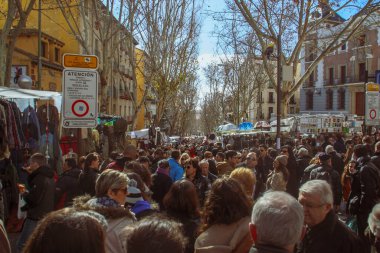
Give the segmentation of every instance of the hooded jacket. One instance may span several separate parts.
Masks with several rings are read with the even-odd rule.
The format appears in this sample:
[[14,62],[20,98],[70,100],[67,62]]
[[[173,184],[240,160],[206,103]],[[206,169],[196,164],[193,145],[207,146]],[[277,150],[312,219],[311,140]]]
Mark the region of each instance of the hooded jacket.
[[77,210],[84,211],[94,211],[104,216],[108,223],[106,234],[106,253],[113,253],[126,252],[126,246],[125,244],[126,240],[125,233],[122,233],[127,226],[129,226],[137,220],[129,210],[122,207],[106,207],[96,203],[96,198],[92,198],[87,195],[74,199],[73,207]]
[[[209,228],[205,231],[199,235],[195,242],[195,253],[220,253],[243,252],[248,252],[253,243],[250,235],[249,228],[250,217],[244,217],[238,221],[229,225],[221,224],[214,225]],[[237,250],[238,247],[241,250]]]
[[29,175],[27,180],[30,190],[22,195],[26,203],[21,209],[23,211],[27,211],[27,218],[36,221],[41,219],[45,215],[50,212],[54,210],[54,201],[55,183],[53,178],[54,174],[53,170],[46,166],[41,166]]
[[91,168],[86,168],[80,173],[79,178],[79,188],[80,194],[88,194],[92,196],[95,196],[95,184],[97,179],[99,175],[97,171]]
[[55,201],[56,203],[61,200],[62,196],[66,193],[64,200],[64,206],[67,207],[71,205],[74,197],[78,196],[80,193],[78,182],[78,179],[81,172],[79,168],[74,168],[69,170],[68,170],[63,173],[56,183],[55,194]]

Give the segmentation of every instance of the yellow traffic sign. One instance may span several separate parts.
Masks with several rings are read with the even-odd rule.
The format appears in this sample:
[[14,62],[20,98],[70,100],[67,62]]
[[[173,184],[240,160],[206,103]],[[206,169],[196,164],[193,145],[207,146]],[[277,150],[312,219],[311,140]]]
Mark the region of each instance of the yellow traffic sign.
[[379,92],[380,89],[379,84],[371,82],[366,84],[367,90],[368,91],[375,91]]
[[63,57],[63,66],[66,68],[71,68],[90,69],[97,69],[98,67],[98,57],[94,55],[89,55],[69,54],[64,54]]

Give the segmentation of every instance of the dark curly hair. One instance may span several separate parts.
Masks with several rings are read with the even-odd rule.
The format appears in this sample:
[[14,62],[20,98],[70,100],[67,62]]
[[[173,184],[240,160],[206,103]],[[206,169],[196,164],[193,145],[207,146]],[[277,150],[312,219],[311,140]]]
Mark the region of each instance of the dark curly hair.
[[208,195],[206,199],[205,203],[201,217],[201,223],[200,233],[206,230],[213,225],[218,224],[231,224],[239,220],[244,217],[250,216],[252,207],[251,201],[250,201],[240,185],[234,178],[223,177],[218,179],[214,182]]
[[186,179],[182,179],[173,183],[168,193],[164,196],[163,202],[166,211],[169,216],[174,217],[183,216],[193,218],[199,218],[199,202],[196,190],[195,185]]

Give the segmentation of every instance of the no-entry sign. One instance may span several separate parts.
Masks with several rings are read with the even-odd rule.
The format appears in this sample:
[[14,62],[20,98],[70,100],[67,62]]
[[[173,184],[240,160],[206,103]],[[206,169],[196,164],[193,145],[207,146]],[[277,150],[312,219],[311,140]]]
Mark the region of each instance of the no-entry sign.
[[366,125],[371,126],[378,126],[380,122],[379,112],[380,108],[380,103],[379,86],[378,84],[370,83],[367,86],[365,105],[365,115]]
[[68,128],[79,128],[96,127],[97,123],[97,105],[98,83],[98,75],[97,71],[89,70],[65,69],[63,72],[63,121],[63,127]]

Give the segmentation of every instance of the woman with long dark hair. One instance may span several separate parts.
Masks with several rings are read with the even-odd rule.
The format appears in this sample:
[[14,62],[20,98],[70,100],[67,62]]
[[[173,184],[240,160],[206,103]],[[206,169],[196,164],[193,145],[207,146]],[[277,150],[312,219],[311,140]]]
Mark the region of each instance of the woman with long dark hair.
[[163,202],[168,217],[173,219],[179,222],[183,225],[184,230],[184,234],[188,241],[186,248],[186,253],[194,253],[194,244],[198,228],[199,222],[200,213],[199,208],[199,202],[197,193],[194,184],[187,180],[182,179],[173,183],[169,191],[165,196]]
[[197,192],[200,204],[202,207],[205,200],[206,194],[209,190],[210,189],[210,185],[209,181],[206,177],[202,175],[202,173],[201,169],[199,165],[198,159],[194,158],[191,158],[191,159],[184,163],[185,173],[185,178],[194,184],[195,187]]
[[95,196],[95,184],[97,179],[99,175],[98,171],[100,163],[99,155],[98,154],[94,152],[87,155],[84,161],[84,168],[82,172],[80,173],[79,178],[79,185],[80,193],[83,194],[87,194],[91,196]]
[[266,183],[267,189],[267,190],[282,191],[286,191],[287,187],[287,183],[289,178],[289,173],[286,166],[287,166],[288,158],[286,155],[278,155],[273,162],[273,169],[268,176],[268,179]]
[[281,155],[283,155],[287,156],[287,163],[286,167],[288,171],[289,175],[287,182],[287,187],[286,192],[287,192],[293,196],[293,197],[298,198],[298,192],[300,185],[300,180],[302,176],[303,170],[302,172],[298,171],[298,167],[297,162],[295,156],[293,152],[293,148],[289,145],[285,145],[281,147]]
[[242,252],[246,253],[252,245],[252,240],[249,231],[249,225],[252,206],[251,202],[240,185],[239,182],[232,178],[223,177],[216,180],[213,184],[205,202],[201,218],[201,227],[200,234],[196,240],[195,245],[195,252],[206,252],[211,253],[226,252]]

